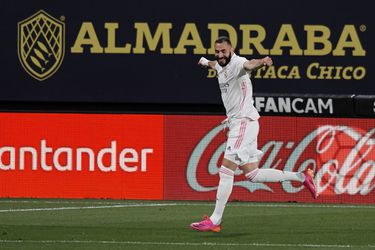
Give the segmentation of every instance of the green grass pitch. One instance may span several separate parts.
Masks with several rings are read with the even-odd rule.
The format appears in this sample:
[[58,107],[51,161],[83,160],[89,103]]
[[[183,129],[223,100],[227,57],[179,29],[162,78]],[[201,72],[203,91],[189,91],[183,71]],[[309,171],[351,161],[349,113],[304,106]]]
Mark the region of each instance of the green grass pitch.
[[210,214],[214,207],[214,202],[160,201],[83,200],[31,199],[0,199],[0,249],[171,249],[175,250],[186,249],[270,249],[375,249],[375,205],[341,205],[319,204],[271,203],[230,202],[226,209],[223,222],[223,229],[220,233],[192,231],[188,225],[194,221],[200,220],[203,214]]

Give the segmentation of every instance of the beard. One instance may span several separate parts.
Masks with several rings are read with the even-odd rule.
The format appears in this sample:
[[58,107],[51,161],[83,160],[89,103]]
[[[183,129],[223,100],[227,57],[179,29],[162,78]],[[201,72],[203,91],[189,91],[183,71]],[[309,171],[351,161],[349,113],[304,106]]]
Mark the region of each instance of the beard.
[[225,67],[230,61],[232,56],[232,53],[230,53],[228,57],[224,56],[222,58],[216,57],[216,60],[221,67]]

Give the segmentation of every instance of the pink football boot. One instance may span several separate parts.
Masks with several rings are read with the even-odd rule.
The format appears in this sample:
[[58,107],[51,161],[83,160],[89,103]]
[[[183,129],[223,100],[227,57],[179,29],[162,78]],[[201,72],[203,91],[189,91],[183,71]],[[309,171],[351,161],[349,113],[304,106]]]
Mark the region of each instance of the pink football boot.
[[200,231],[207,231],[220,232],[221,230],[221,224],[219,225],[214,225],[211,220],[208,216],[204,216],[203,218],[204,220],[199,222],[195,222],[190,225],[192,229]]
[[316,187],[314,180],[314,174],[312,169],[307,169],[306,173],[304,173],[305,177],[305,181],[303,183],[304,186],[309,190],[315,200],[318,196],[318,195]]

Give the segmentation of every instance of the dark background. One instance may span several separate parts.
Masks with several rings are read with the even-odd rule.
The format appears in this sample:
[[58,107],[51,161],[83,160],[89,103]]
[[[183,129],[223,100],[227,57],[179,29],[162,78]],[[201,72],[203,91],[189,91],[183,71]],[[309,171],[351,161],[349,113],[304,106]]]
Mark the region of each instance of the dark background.
[[[361,80],[310,80],[303,77],[299,80],[267,79],[253,79],[254,93],[287,94],[352,94],[375,95],[375,85],[372,71],[374,64],[371,59],[373,43],[372,11],[371,1],[336,1],[316,0],[307,2],[295,0],[273,1],[160,1],[128,1],[108,0],[50,1],[2,0],[0,4],[1,60],[0,101],[7,104],[9,108],[19,105],[26,109],[36,103],[40,105],[58,103],[62,105],[71,103],[92,104],[114,104],[133,105],[130,109],[145,105],[146,109],[152,109],[152,105],[174,105],[177,110],[180,105],[189,105],[190,109],[218,110],[221,105],[220,93],[216,80],[206,78],[207,72],[195,65],[201,55],[194,55],[190,47],[186,55],[166,55],[160,54],[159,46],[156,52],[150,52],[145,42],[146,54],[142,55],[130,54],[90,54],[88,47],[84,49],[84,54],[74,54],[70,52],[82,23],[88,21],[93,22],[102,47],[106,46],[106,35],[105,22],[116,22],[120,24],[116,34],[118,47],[128,42],[135,46],[134,22],[148,22],[153,33],[159,22],[171,22],[173,26],[171,33],[171,46],[175,48],[185,23],[196,23],[205,48],[210,46],[210,31],[207,27],[207,23],[226,23],[232,25],[237,31],[239,45],[242,38],[239,24],[260,24],[266,29],[267,35],[264,46],[271,49],[282,24],[292,24],[301,48],[306,48],[306,36],[304,25],[327,25],[331,31],[331,40],[334,48],[345,24],[353,24],[356,28],[363,47],[367,52],[366,57],[352,57],[351,51],[344,56],[335,57],[330,54],[326,56],[290,56],[286,47],[283,56],[272,56],[275,65],[299,65],[301,69],[313,62],[318,62],[322,65],[362,66],[366,68],[366,77]],[[37,81],[26,73],[20,64],[17,53],[17,23],[37,12],[40,8],[56,18],[65,15],[66,35],[65,56],[61,66],[56,73],[45,81]],[[367,29],[364,33],[358,30],[359,25],[366,25]],[[262,57],[256,54],[247,59]],[[213,56],[205,55],[210,60]]]

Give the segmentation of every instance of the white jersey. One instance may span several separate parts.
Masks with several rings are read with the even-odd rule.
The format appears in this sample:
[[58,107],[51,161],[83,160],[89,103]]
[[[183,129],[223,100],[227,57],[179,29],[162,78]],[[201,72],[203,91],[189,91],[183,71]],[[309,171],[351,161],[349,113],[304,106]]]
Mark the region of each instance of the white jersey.
[[253,90],[252,85],[249,74],[244,68],[244,64],[247,60],[246,58],[238,56],[235,54],[233,54],[230,61],[227,65],[223,67],[216,63],[215,68],[217,72],[220,89],[223,103],[226,110],[226,114],[229,119],[238,118],[249,118],[252,120],[256,120],[259,118],[259,114],[254,106],[253,95]]

